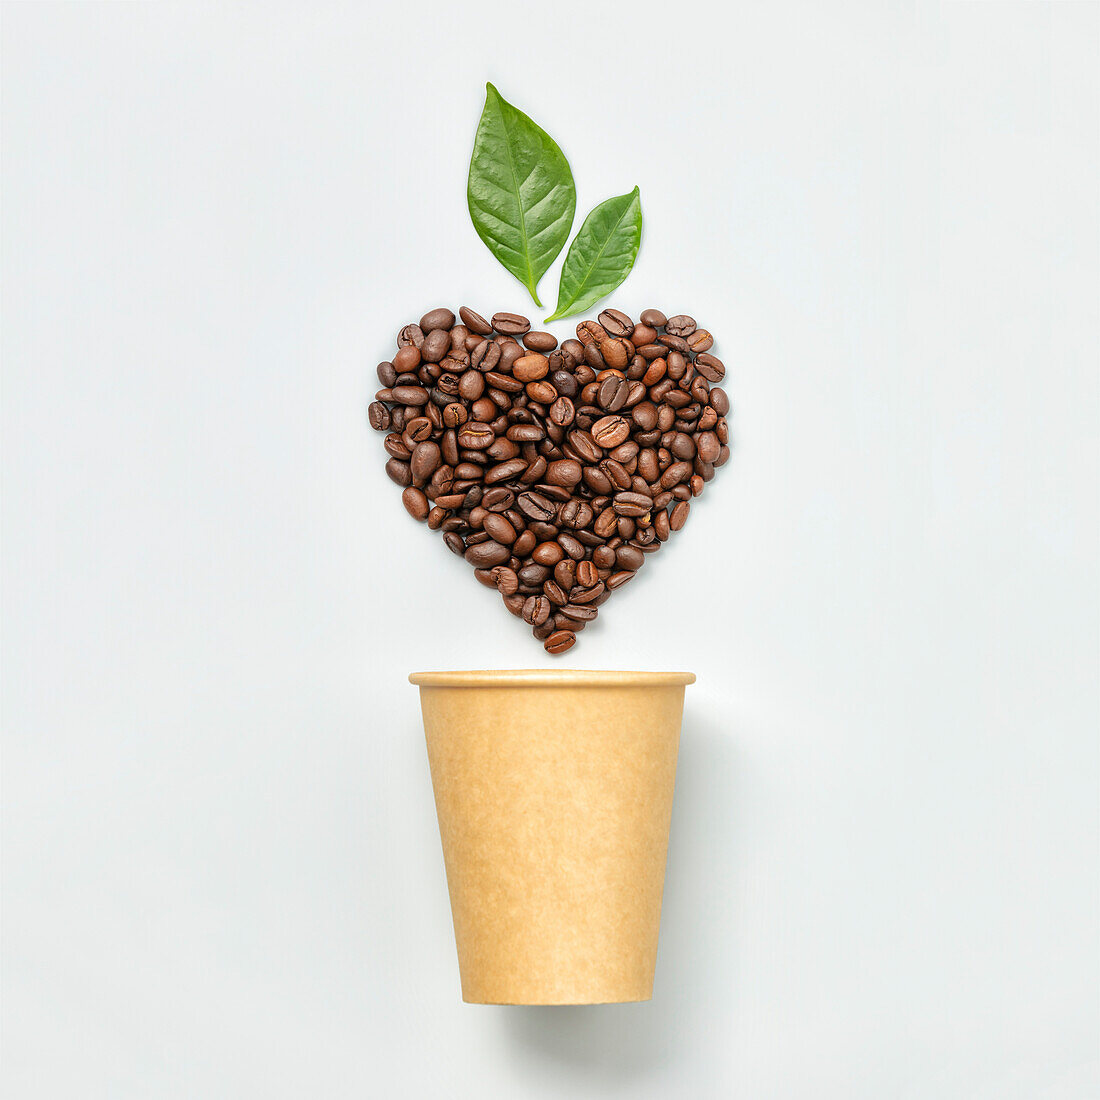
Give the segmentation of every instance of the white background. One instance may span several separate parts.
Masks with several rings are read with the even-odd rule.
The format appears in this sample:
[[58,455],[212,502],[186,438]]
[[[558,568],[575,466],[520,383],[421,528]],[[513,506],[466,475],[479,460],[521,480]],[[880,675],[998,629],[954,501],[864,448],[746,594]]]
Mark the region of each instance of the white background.
[[[1080,1100],[1097,1096],[1098,112],[1100,9],[1096,4],[628,5],[406,2],[371,6],[13,5],[3,11],[4,1077],[11,1098],[654,1097]],[[638,264],[614,304],[690,312],[715,332],[729,371],[735,453],[680,535],[583,635],[565,663],[586,668],[692,668],[699,679],[688,695],[655,998],[647,1005],[557,1010],[463,1006],[416,695],[404,678],[414,668],[547,666],[541,647],[400,504],[364,410],[397,328],[436,304],[528,312],[523,293],[474,236],[464,204],[467,160],[487,78],[558,137],[578,178],[578,214],[640,183],[647,228]]]

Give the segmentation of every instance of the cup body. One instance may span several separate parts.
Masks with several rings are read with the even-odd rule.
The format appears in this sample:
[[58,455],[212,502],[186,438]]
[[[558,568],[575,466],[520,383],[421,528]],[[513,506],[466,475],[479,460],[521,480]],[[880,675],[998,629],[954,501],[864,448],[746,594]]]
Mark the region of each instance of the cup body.
[[418,685],[452,909],[464,1001],[480,1004],[583,1004],[646,1000],[651,998],[685,684],[695,681],[691,673],[537,671],[420,673],[409,678]]

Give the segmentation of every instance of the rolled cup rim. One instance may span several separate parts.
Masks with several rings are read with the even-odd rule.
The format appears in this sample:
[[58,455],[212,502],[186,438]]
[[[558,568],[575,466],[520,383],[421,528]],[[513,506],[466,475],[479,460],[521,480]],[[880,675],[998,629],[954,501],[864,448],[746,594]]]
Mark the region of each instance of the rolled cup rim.
[[693,672],[671,671],[636,671],[549,669],[516,669],[512,670],[465,670],[413,672],[408,676],[409,682],[420,687],[644,687],[685,686],[695,682],[697,676]]

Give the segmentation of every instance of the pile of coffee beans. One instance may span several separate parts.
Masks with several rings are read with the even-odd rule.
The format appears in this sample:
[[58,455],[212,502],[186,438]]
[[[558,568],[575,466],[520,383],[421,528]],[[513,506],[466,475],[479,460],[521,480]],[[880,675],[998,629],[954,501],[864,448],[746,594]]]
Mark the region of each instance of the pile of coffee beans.
[[412,517],[441,532],[446,545],[469,562],[480,582],[499,591],[508,610],[525,620],[550,654],[565,653],[616,588],[622,587],[688,518],[692,501],[729,457],[726,393],[716,385],[726,373],[723,363],[711,353],[713,337],[690,317],[646,309],[637,323],[613,308],[577,325],[576,336],[561,343],[549,332],[532,331],[527,317],[499,312],[489,320],[463,306],[457,319],[449,308],[433,309],[398,333],[396,354],[376,369],[382,387],[368,411],[371,427],[386,433],[387,475],[403,489],[403,504]]

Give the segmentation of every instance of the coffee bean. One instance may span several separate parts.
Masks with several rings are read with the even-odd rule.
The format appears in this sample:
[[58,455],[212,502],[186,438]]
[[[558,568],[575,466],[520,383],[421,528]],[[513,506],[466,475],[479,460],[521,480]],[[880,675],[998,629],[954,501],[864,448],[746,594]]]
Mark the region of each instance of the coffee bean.
[[518,359],[512,364],[512,373],[515,378],[524,383],[532,382],[545,377],[548,372],[548,359],[539,352],[533,352]]
[[482,450],[489,447],[495,439],[495,434],[492,428],[487,424],[476,421],[469,421],[458,430],[457,435],[458,444],[462,447],[471,450]]
[[484,481],[485,485],[492,485],[511,480],[524,473],[529,465],[521,456],[495,465],[485,472]]
[[609,374],[600,385],[596,397],[597,402],[600,407],[610,412],[618,412],[625,404],[629,395],[630,385],[620,374]]
[[423,342],[425,335],[424,330],[418,325],[414,324],[410,324],[403,327],[398,335],[397,341],[399,349],[412,345],[419,348]]
[[643,324],[650,326],[656,329],[665,326],[667,319],[664,313],[659,310],[653,309],[647,309],[641,313],[640,318]]
[[566,427],[572,423],[575,417],[575,408],[571,400],[565,396],[561,396],[554,401],[549,410],[549,418],[556,425],[560,427]]
[[630,431],[630,424],[623,416],[606,416],[595,422],[592,427],[591,434],[594,441],[604,450],[616,447],[627,439]]
[[494,370],[500,361],[502,353],[500,345],[487,339],[481,341],[471,354],[471,366],[480,371],[487,372]]
[[720,452],[721,446],[716,435],[710,431],[704,431],[697,437],[696,444],[698,457],[706,462],[714,462]]
[[629,316],[615,309],[607,309],[599,314],[598,321],[609,334],[614,337],[630,337],[635,327]]
[[531,595],[527,598],[523,606],[522,616],[529,625],[537,626],[543,624],[549,617],[551,609],[549,600],[544,596]]
[[535,491],[529,491],[520,494],[517,498],[517,505],[522,512],[532,519],[545,522],[551,521],[556,513],[556,506],[545,496]]
[[695,360],[695,365],[700,374],[710,382],[715,383],[723,380],[725,373],[724,362],[706,352],[697,356]]
[[697,354],[709,351],[713,344],[713,338],[710,333],[705,330],[697,329],[686,337],[689,348],[692,352]]
[[462,306],[459,310],[459,315],[462,321],[470,331],[482,336],[487,336],[491,334],[492,326],[485,318],[468,307]]
[[667,333],[677,337],[687,337],[696,330],[696,321],[691,317],[684,314],[680,314],[667,319],[664,326]]
[[523,335],[522,342],[530,350],[543,353],[549,352],[557,347],[557,339],[549,332],[530,331]]
[[376,401],[370,404],[368,408],[368,417],[371,427],[376,430],[389,430],[391,419],[389,411],[382,402]]
[[669,525],[672,531],[679,531],[685,524],[688,518],[690,508],[690,504],[686,501],[680,501],[672,510],[669,520]]
[[449,309],[442,307],[430,311],[421,318],[419,324],[424,333],[429,333],[433,330],[450,330],[455,322],[455,314]]
[[522,315],[502,312],[493,315],[492,326],[496,331],[507,335],[518,336],[528,332],[530,328],[530,321]]
[[581,429],[575,429],[569,433],[567,438],[571,448],[582,462],[594,463],[602,459],[602,450],[595,442],[593,438],[588,432]]
[[617,515],[630,517],[641,516],[649,512],[653,505],[652,499],[641,492],[626,491],[614,494],[613,509]]
[[392,361],[395,369],[399,374],[414,371],[419,366],[421,359],[421,352],[417,346],[411,344],[399,349]]
[[511,596],[517,592],[519,583],[517,575],[514,570],[506,566],[497,566],[492,569],[491,574],[498,589],[503,596]]
[[426,481],[442,463],[439,445],[431,441],[425,441],[417,444],[413,451],[410,462],[411,472],[414,479],[418,481]]
[[599,354],[608,367],[621,370],[626,367],[630,359],[630,351],[625,340],[617,337],[608,337],[598,342]]
[[420,386],[404,385],[394,387],[392,391],[392,400],[399,404],[409,406],[420,406],[426,404],[429,398],[428,390]]
[[385,468],[387,475],[398,485],[404,487],[411,485],[412,475],[408,463],[398,460],[400,459],[392,458],[386,462]]
[[413,518],[419,521],[425,520],[428,516],[431,507],[425,494],[421,489],[413,487],[406,487],[402,494],[402,501],[406,509]]
[[582,468],[580,462],[572,459],[562,459],[549,463],[545,477],[547,481],[554,485],[571,487],[580,482],[582,477]]
[[561,654],[571,648],[576,643],[576,635],[574,631],[568,630],[556,630],[545,639],[544,647],[548,653],[555,655]]
[[490,539],[469,547],[465,552],[465,558],[473,566],[485,568],[501,564],[508,561],[511,556],[511,549]]

